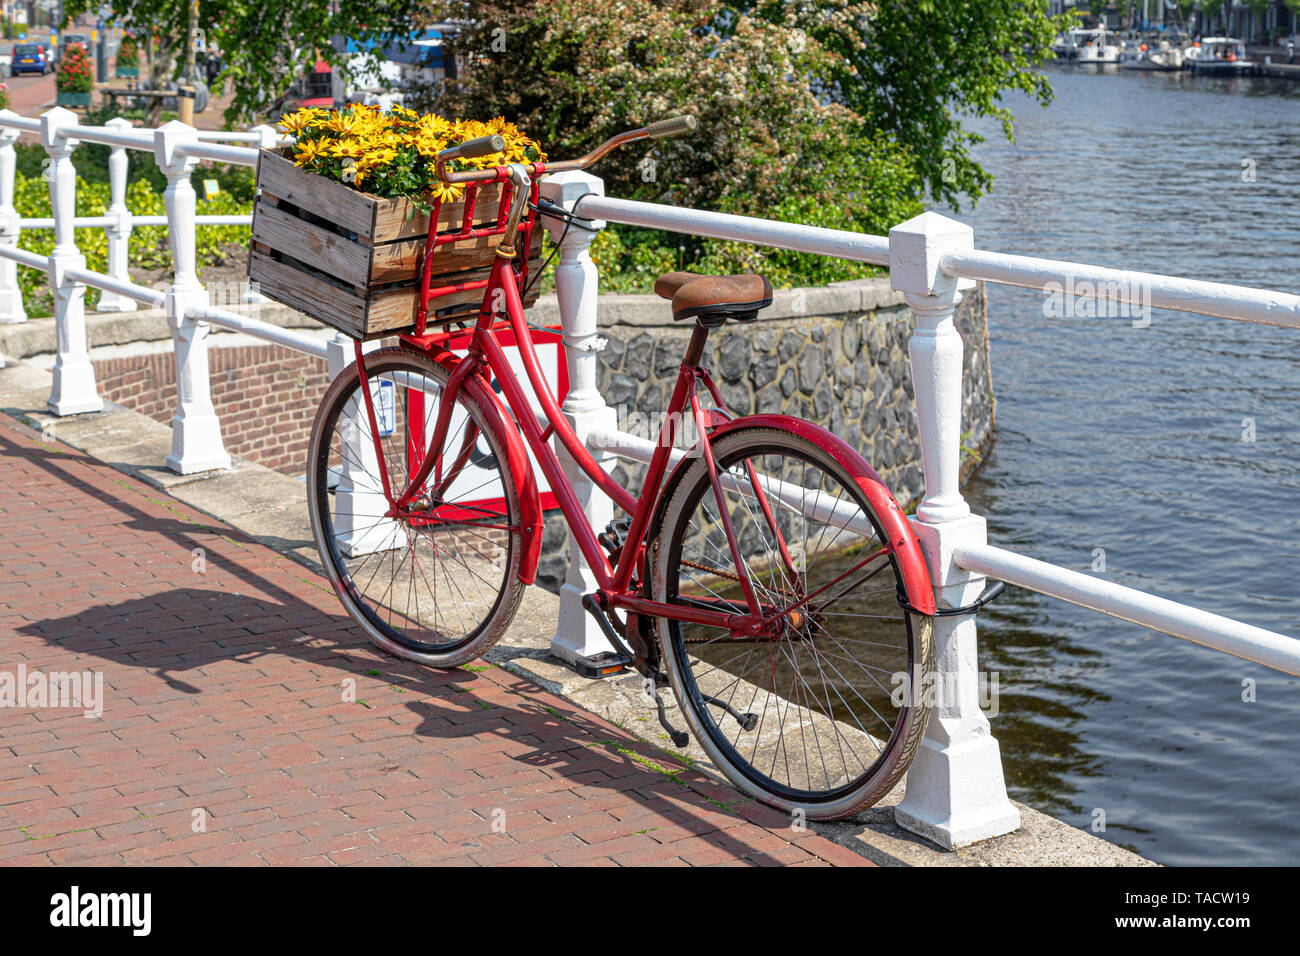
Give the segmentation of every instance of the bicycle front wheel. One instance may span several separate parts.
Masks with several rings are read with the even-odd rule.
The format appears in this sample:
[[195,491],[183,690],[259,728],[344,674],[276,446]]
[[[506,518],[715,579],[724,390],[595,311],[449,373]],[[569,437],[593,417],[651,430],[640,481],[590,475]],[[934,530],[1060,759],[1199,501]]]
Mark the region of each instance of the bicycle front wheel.
[[488,414],[463,390],[455,397],[446,439],[430,476],[419,493],[420,512],[393,518],[380,467],[381,459],[395,499],[405,492],[428,448],[449,375],[445,368],[420,353],[402,348],[376,351],[365,358],[379,441],[375,440],[358,370],[353,364],[328,389],[313,426],[307,480],[311,522],[323,566],[345,608],[373,642],[395,656],[440,667],[458,666],[479,656],[501,636],[516,612],[524,587],[517,576],[522,550],[517,485],[509,466],[498,416]]
[[876,802],[893,788],[908,766],[923,735],[928,715],[923,695],[907,692],[923,686],[933,666],[931,618],[905,612],[898,600],[906,592],[898,561],[870,503],[852,475],[820,444],[790,432],[757,426],[734,431],[713,443],[725,509],[720,509],[703,457],[696,458],[673,490],[654,541],[652,592],[657,601],[747,614],[739,566],[743,566],[763,613],[787,612],[777,632],[759,637],[735,634],[724,628],[659,619],[659,628],[667,676],[692,732],[716,766],[743,792],[769,805],[813,819],[839,819]]

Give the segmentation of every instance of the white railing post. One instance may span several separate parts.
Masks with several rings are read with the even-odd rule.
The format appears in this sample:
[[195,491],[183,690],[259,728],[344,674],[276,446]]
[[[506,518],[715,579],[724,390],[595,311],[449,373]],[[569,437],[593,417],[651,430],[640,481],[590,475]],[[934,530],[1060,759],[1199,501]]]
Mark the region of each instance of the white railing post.
[[[382,518],[389,506],[382,487],[375,482],[378,471],[377,452],[366,421],[366,414],[355,398],[342,415],[338,426],[342,445],[339,478],[334,497],[334,527],[337,539],[347,557],[356,557],[394,548],[407,543],[395,521]],[[328,342],[328,371],[332,381],[355,361],[354,341],[341,333],[335,333]],[[363,345],[364,351],[371,352],[382,344],[376,341]]]
[[[108,165],[110,188],[110,204],[105,214],[115,219],[114,223],[106,227],[108,252],[107,257],[107,274],[114,279],[129,282],[129,239],[132,229],[132,218],[125,201],[129,164],[127,149],[114,145],[110,150]],[[136,311],[138,304],[135,299],[107,289],[101,293],[97,310],[105,312],[121,312]],[[124,118],[116,117],[106,122],[106,127],[121,132],[132,130],[132,124]]]
[[57,348],[51,394],[47,404],[54,413],[61,416],[102,410],[103,402],[97,391],[93,367],[89,359],[84,307],[85,286],[68,278],[67,269],[85,269],[85,258],[76,247],[74,222],[75,212],[76,175],[71,156],[78,143],[75,137],[78,117],[67,109],[56,107],[41,115],[41,142],[49,157],[46,173],[51,199],[55,229],[55,247],[48,261],[49,283],[55,307]]
[[[570,388],[561,409],[584,445],[590,432],[617,429],[617,411],[607,405],[597,386],[597,353],[605,343],[597,337],[598,274],[588,249],[603,221],[582,224],[588,227],[566,229],[559,220],[547,219],[547,227],[553,239],[561,242],[555,279]],[[571,664],[615,651],[581,603],[583,596],[596,589],[596,580],[570,532],[568,540],[568,567],[562,588],[558,624],[550,646],[553,654]],[[580,469],[557,440],[553,444],[572,487],[593,527],[599,532],[613,519],[613,504]],[[582,172],[563,172],[545,179],[540,195],[572,212],[582,195],[603,195],[603,180]],[[615,455],[593,451],[594,458],[607,470],[613,467]]]
[[222,441],[219,422],[211,401],[209,364],[207,350],[208,323],[187,316],[188,309],[208,306],[206,293],[196,274],[196,197],[189,178],[196,160],[179,152],[181,145],[197,142],[197,130],[178,121],[172,121],[155,130],[155,159],[168,180],[164,196],[173,261],[174,277],[164,302],[173,336],[178,402],[172,425],[172,446],[166,465],[181,475],[230,467],[230,458]]
[[251,128],[250,132],[257,133],[259,137],[257,144],[257,148],[262,149],[274,147],[283,138],[283,134],[278,130],[271,126],[266,124],[260,124]]
[[[14,205],[14,192],[16,168],[16,157],[14,145],[20,133],[19,129],[3,126],[0,130],[0,246],[16,247],[20,236],[19,216]],[[27,319],[18,278],[18,263],[3,257],[0,261],[0,323],[21,323]],[[7,109],[0,112],[0,119],[18,118],[16,114]]]
[[[944,275],[939,264],[943,254],[973,248],[973,230],[962,223],[928,212],[891,229],[889,239],[891,282],[915,312],[916,326],[909,347],[926,491],[913,523],[925,552],[939,607],[962,607],[976,600],[983,588],[985,577],[962,569],[951,560],[954,549],[986,542],[985,519],[972,514],[959,489],[963,345],[953,320],[962,291],[975,283]],[[998,744],[980,707],[976,622],[974,614],[934,618],[936,673],[933,688],[912,689],[914,693],[932,695],[933,710],[925,737],[908,772],[905,797],[894,813],[897,824],[950,849],[1015,830],[1021,823],[1018,810],[1007,797]]]

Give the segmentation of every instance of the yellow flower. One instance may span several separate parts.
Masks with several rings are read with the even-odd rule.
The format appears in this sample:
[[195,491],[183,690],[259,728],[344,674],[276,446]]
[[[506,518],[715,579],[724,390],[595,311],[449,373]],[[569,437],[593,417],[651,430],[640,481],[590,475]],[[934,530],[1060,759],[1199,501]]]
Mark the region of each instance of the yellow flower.
[[465,189],[462,184],[447,184],[440,181],[436,181],[429,186],[429,193],[432,199],[439,200],[445,203],[457,202]]
[[341,158],[359,159],[365,153],[365,147],[359,142],[353,139],[338,140],[329,146],[330,155]]
[[317,108],[304,108],[293,114],[281,117],[277,124],[286,134],[298,136],[308,127],[319,120]]
[[294,163],[301,168],[311,164],[324,155],[325,151],[325,144],[318,140],[308,140],[298,144]]
[[452,123],[443,117],[433,114],[427,114],[420,118],[417,124],[418,134],[427,135],[445,142],[452,133],[454,128]]

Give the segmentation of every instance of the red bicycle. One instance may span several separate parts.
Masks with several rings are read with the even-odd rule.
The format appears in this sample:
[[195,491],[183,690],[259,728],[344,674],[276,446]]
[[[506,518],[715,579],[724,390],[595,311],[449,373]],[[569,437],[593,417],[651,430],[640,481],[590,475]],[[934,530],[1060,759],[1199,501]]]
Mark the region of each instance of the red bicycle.
[[[543,512],[528,452],[532,452],[599,585],[583,602],[611,641],[653,685],[661,721],[678,747],[687,737],[668,722],[656,688],[670,684],[687,724],[717,767],[744,793],[771,805],[819,820],[849,815],[886,795],[909,765],[924,732],[929,708],[911,689],[925,687],[932,665],[933,591],[916,536],[883,480],[853,447],[820,425],[779,414],[732,416],[702,359],[708,334],[728,322],[749,323],[772,299],[770,282],[758,275],[702,276],[677,271],[658,278],[654,291],[671,302],[674,319],[695,323],[640,495],[626,490],[599,466],[567,422],[546,380],[520,300],[539,203],[536,180],[550,172],[587,168],[619,144],[693,129],[694,118],[680,117],[621,134],[580,159],[453,172],[448,162],[500,151],[499,137],[477,139],[439,154],[438,173],[446,183],[508,183],[510,202],[481,306],[466,348],[451,349],[450,331],[426,331],[430,243],[419,322],[395,347],[356,353],[356,362],[330,385],[314,423],[308,477],[311,518],[323,565],[345,608],[378,646],[397,656],[441,668],[478,658],[504,634],[538,565]],[[552,447],[552,438],[628,517],[600,531],[590,525]],[[542,413],[534,411],[501,340],[514,343]]]

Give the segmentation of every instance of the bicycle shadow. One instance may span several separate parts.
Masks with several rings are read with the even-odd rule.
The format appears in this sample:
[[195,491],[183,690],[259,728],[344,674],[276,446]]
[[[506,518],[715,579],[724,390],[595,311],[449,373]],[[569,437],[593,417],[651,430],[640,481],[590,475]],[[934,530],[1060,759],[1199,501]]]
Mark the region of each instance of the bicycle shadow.
[[[676,840],[690,836],[694,852],[706,846],[725,852],[732,862],[761,866],[780,866],[782,862],[734,833],[729,827],[751,821],[765,828],[762,836],[791,824],[790,819],[755,802],[726,785],[717,782],[666,753],[621,731],[608,728],[588,713],[568,706],[551,706],[528,696],[529,690],[516,690],[520,701],[513,705],[491,704],[477,721],[478,732],[514,741],[527,740],[535,746],[509,759],[580,784],[587,792],[604,790],[630,797],[636,808],[626,816],[626,835],[644,835],[674,827]],[[459,737],[459,728],[447,725],[444,714],[426,701],[411,701],[405,706],[424,718],[414,733],[427,737]],[[508,814],[512,794],[499,792],[481,797],[475,811],[487,818],[500,809]],[[521,677],[517,681],[540,695],[546,692]],[[563,827],[559,814],[551,817],[558,831]],[[594,799],[590,810],[602,809],[602,801]],[[724,816],[729,828],[718,828]]]
[[[501,703],[501,684],[470,670],[437,671],[385,656],[368,644],[347,615],[325,610],[337,600],[323,585],[318,600],[306,600],[258,572],[264,550],[248,536],[216,522],[208,525],[151,514],[60,466],[74,456],[53,449],[21,446],[0,431],[0,455],[22,454],[58,480],[123,516],[118,526],[159,537],[187,563],[196,547],[205,550],[205,569],[193,586],[181,586],[143,596],[95,604],[72,613],[40,619],[14,629],[83,658],[97,658],[124,669],[147,671],[178,695],[200,696],[210,689],[208,672],[233,662],[251,666],[265,656],[287,656],[312,667],[395,687],[420,696],[403,702],[420,720],[411,735],[428,740],[467,736],[502,737],[525,741],[531,749],[510,759],[574,786],[628,793],[650,809],[636,826],[654,829],[676,825],[705,832],[698,838],[749,864],[779,865],[779,861],[726,831],[716,831],[707,817],[718,813],[721,801],[707,795],[713,783],[621,732],[602,725],[591,716],[520,677],[511,681],[511,702]],[[308,575],[308,570],[278,554],[272,558]],[[231,678],[226,670],[219,682],[227,688]],[[221,586],[200,585],[205,576]],[[238,560],[241,553],[255,555],[249,561]],[[478,712],[466,715],[468,701]]]

